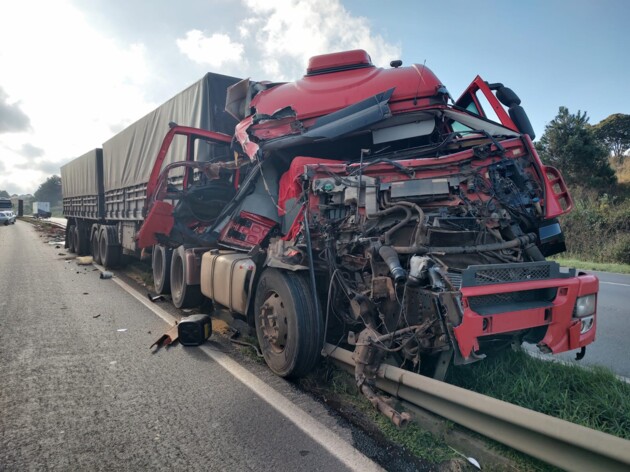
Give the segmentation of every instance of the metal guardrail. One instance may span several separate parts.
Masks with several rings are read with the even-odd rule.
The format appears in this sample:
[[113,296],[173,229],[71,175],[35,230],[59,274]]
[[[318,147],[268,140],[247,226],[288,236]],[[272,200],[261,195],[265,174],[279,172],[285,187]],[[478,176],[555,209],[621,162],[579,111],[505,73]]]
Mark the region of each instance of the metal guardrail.
[[[527,454],[553,465],[570,471],[630,471],[630,441],[584,427],[426,377],[382,363],[378,371],[377,387],[390,394]],[[327,356],[345,365],[355,367],[350,351],[326,344],[323,351]]]

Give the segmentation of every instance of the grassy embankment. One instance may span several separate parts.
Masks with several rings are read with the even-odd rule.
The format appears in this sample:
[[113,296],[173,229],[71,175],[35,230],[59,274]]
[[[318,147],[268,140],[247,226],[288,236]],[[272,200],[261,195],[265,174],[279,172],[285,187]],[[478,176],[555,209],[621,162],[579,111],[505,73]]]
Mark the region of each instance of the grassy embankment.
[[558,260],[561,264],[584,269],[599,270],[622,273],[630,273],[630,157],[622,163],[611,159],[611,164],[615,169],[619,185],[609,194],[576,188],[571,190],[574,202],[574,210],[560,219],[565,235],[567,251],[559,256]]

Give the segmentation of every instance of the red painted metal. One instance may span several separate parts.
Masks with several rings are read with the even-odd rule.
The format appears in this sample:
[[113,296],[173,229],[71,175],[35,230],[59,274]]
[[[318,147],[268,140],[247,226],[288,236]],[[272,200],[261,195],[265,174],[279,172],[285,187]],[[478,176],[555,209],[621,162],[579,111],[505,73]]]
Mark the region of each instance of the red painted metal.
[[152,202],[158,182],[164,160],[175,135],[182,135],[187,137],[188,141],[188,150],[186,160],[192,159],[191,146],[191,140],[200,138],[209,141],[221,143],[231,143],[232,137],[225,134],[196,128],[181,126],[174,126],[168,132],[163,140],[162,144],[151,173],[147,186],[147,202]]
[[269,233],[273,227],[277,226],[276,222],[265,217],[241,210],[239,215],[235,218],[231,219],[221,232],[219,236],[219,242],[230,247],[234,247],[249,250],[262,242]]
[[355,66],[372,66],[371,58],[367,52],[359,49],[360,50],[354,50],[314,56],[309,59],[307,70],[307,74],[310,74]]
[[515,131],[519,131],[515,124],[499,101],[483,79],[479,76],[476,76],[474,80],[456,102],[457,105],[468,98],[476,105],[478,110],[482,113],[482,116],[487,118],[487,115],[483,112],[483,108],[476,94],[479,91],[481,91],[491,106],[493,110],[503,125]]
[[426,108],[428,103],[425,99],[422,103],[418,100],[435,97],[442,84],[430,69],[422,65],[414,64],[413,66],[388,69],[370,67],[329,74],[306,76],[295,82],[284,84],[261,92],[254,97],[251,104],[258,114],[272,115],[279,110],[289,106],[295,111],[297,120],[304,120],[329,114],[395,87],[394,92],[390,100],[390,104],[418,101],[416,109]]
[[[468,358],[479,349],[479,340],[486,336],[515,332],[525,329],[541,326],[547,326],[546,335],[539,344],[548,347],[553,353],[557,353],[580,348],[593,342],[596,330],[595,326],[585,334],[580,335],[580,320],[572,316],[577,297],[598,293],[598,281],[595,276],[582,274],[578,276],[565,279],[557,279],[468,287],[461,288],[464,311],[462,322],[454,331],[462,357]],[[557,295],[549,308],[544,307],[500,313],[492,315],[482,315],[471,309],[468,300],[472,297],[484,295],[539,289],[556,287]]]
[[159,201],[155,201],[147,215],[140,229],[136,235],[138,248],[144,248],[151,247],[159,242],[156,238],[156,234],[168,235],[172,229],[174,224],[173,211],[173,206],[167,202]]

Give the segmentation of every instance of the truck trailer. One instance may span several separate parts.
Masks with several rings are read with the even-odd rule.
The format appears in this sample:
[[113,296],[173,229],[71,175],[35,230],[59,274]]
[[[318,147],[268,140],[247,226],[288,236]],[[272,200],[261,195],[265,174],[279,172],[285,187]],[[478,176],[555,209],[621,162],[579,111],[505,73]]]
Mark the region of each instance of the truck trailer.
[[[155,291],[169,294],[177,308],[198,305],[205,297],[255,326],[260,347],[271,370],[283,377],[299,377],[309,372],[319,359],[324,341],[354,350],[357,387],[382,411],[389,408],[374,391],[375,369],[385,359],[412,371],[442,379],[449,365],[477,362],[490,353],[524,342],[536,344],[545,354],[584,349],[596,338],[597,277],[562,267],[546,258],[566,250],[558,217],[572,210],[572,199],[559,171],[542,163],[533,146],[534,133],[517,94],[502,84],[475,79],[457,101],[427,66],[393,61],[390,68],[377,68],[363,49],[312,57],[303,79],[289,83],[234,81],[221,101],[234,119],[234,128],[171,125],[159,149],[154,140],[123,130],[125,147],[109,142],[103,146],[103,162],[118,149],[143,149],[141,162],[130,154],[107,168],[104,177],[105,212],[91,227],[101,249],[93,254],[107,265],[120,262],[107,249],[121,245],[127,252],[152,251]],[[86,227],[87,217],[68,215],[75,228]],[[183,143],[184,154],[173,149],[177,139]]]
[[32,202],[32,209],[33,217],[38,218],[50,218],[52,215],[50,208],[50,202]]
[[[146,186],[161,144],[161,137],[169,127],[169,123],[231,133],[237,121],[224,111],[227,87],[241,80],[233,77],[208,73],[201,79],[103,144],[101,148],[94,149],[61,167],[63,207],[63,214],[68,220],[66,231],[66,246],[73,252],[83,255],[91,253],[96,261],[102,263],[109,268],[120,266],[126,256],[140,256],[134,237],[144,218],[146,194]],[[187,153],[194,151],[186,149],[186,143],[175,139],[164,159],[164,164],[186,158]],[[214,159],[219,152],[230,151],[199,140],[194,153],[204,159]]]

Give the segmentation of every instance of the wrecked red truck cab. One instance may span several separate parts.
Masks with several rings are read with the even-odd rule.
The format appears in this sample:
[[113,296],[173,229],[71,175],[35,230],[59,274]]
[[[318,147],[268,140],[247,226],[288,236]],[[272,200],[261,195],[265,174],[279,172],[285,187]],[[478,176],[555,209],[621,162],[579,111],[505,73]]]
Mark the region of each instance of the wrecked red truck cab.
[[[566,250],[558,217],[572,209],[571,197],[558,170],[542,164],[533,146],[533,130],[516,94],[501,84],[488,84],[478,77],[456,102],[438,78],[424,65],[401,66],[398,60],[388,69],[376,68],[363,50],[312,57],[304,78],[292,83],[241,81],[227,91],[226,110],[238,119],[228,158],[182,165],[178,175],[153,175],[165,190],[177,180],[177,193],[152,192],[147,203],[148,215],[165,213],[162,203],[171,198],[173,224],[164,226],[147,221],[141,231],[143,246],[181,247],[178,264],[189,264],[177,282],[180,290],[197,291],[248,320],[256,329],[260,346],[270,368],[281,376],[294,377],[306,374],[318,361],[323,341],[354,348],[357,385],[371,400],[375,368],[385,358],[412,371],[443,378],[450,363],[462,364],[477,361],[487,353],[527,341],[552,354],[585,347],[595,340],[598,278],[563,268],[546,258]],[[492,108],[495,122],[485,113]],[[164,255],[159,268],[170,262]]]

